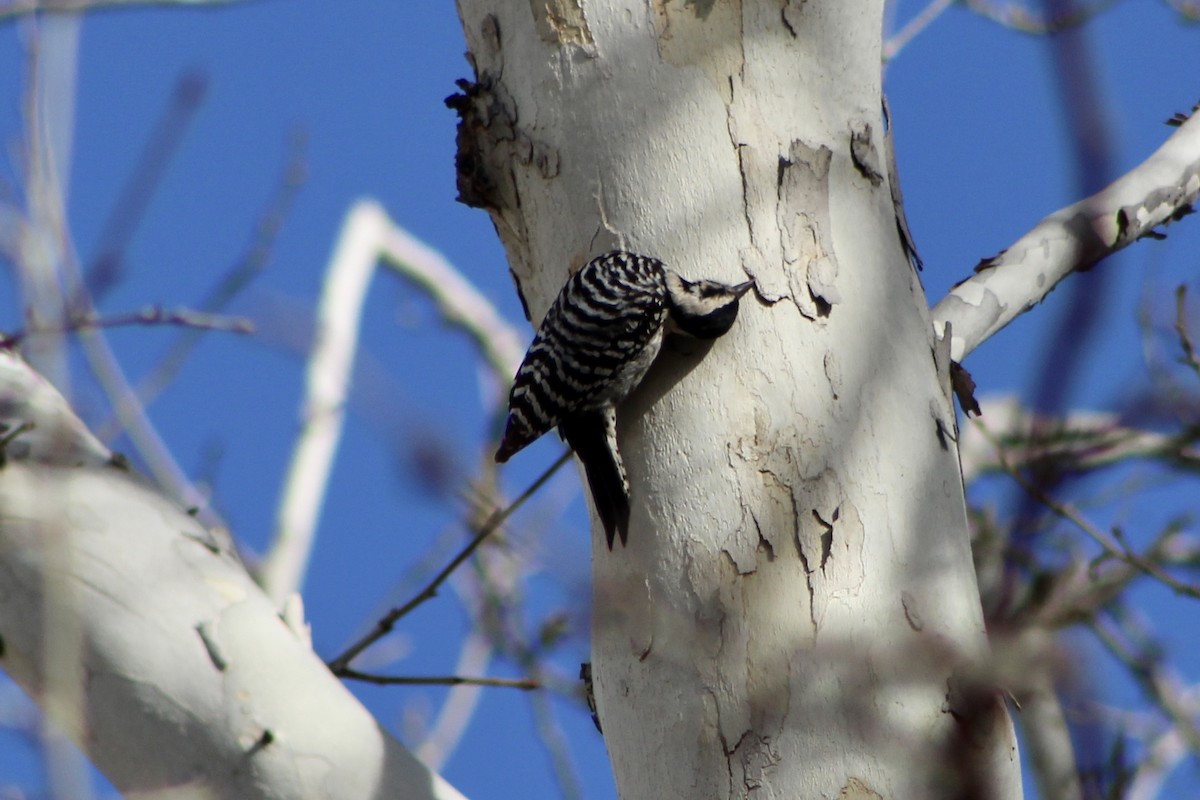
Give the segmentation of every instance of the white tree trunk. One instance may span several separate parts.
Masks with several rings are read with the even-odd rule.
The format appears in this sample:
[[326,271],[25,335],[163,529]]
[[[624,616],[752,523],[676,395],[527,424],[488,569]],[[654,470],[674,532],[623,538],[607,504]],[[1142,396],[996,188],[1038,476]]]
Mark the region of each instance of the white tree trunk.
[[883,150],[880,60],[882,0],[818,0],[713,2],[458,0],[477,75],[459,137],[462,198],[491,211],[533,318],[539,320],[571,269],[615,245],[660,258],[688,277],[758,281],[732,332],[707,349],[684,343],[668,346],[644,385],[621,410],[621,442],[632,485],[630,547],[609,553],[595,532],[593,662],[599,712],[622,798],[808,797],[1020,797],[1016,745],[1001,694],[989,681],[985,634],[971,558],[947,378],[923,293],[898,239]]
[[388,735],[312,652],[302,621],[290,628],[236,559],[194,519],[127,469],[85,430],[58,393],[11,353],[0,350],[0,664],[128,798],[301,798],[351,800],[378,797],[430,800],[462,797]]

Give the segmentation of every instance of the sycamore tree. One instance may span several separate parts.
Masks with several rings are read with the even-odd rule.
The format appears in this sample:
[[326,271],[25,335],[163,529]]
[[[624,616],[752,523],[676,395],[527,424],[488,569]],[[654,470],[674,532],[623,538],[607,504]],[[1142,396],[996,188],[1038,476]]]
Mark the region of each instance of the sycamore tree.
[[[457,115],[456,164],[459,201],[489,213],[528,318],[536,325],[571,271],[602,251],[620,248],[660,258],[686,277],[755,282],[732,332],[708,346],[671,339],[640,389],[619,410],[619,441],[632,487],[629,544],[609,552],[599,526],[592,533],[590,657],[582,674],[621,797],[1022,797],[1018,731],[1044,798],[1147,794],[1198,740],[1194,704],[1128,618],[1131,586],[1147,582],[1193,599],[1196,546],[1183,516],[1136,543],[1122,527],[1097,525],[1064,497],[1079,478],[1139,458],[1179,471],[1195,467],[1197,359],[1183,289],[1171,309],[1169,341],[1184,365],[1156,364],[1161,396],[1176,399],[1169,423],[1138,425],[1133,415],[1090,415],[976,397],[970,354],[1065,281],[1069,286],[1110,255],[1185,217],[1200,190],[1200,120],[1177,108],[1157,150],[1119,179],[1091,189],[970,269],[945,297],[927,298],[900,188],[882,65],[949,4],[936,3],[890,39],[884,2],[488,3],[458,2],[471,72],[445,102]],[[0,666],[45,712],[47,760],[67,764],[69,739],[128,797],[458,797],[424,745],[413,754],[368,712],[343,681],[405,682],[370,669],[372,648],[415,608],[455,584],[481,640],[522,668],[521,680],[454,677],[456,684],[545,692],[565,683],[547,663],[558,633],[551,615],[532,638],[512,632],[528,562],[507,523],[518,505],[539,502],[565,454],[518,496],[504,497],[486,440],[454,547],[350,647],[316,650],[300,594],[343,425],[366,295],[377,266],[395,269],[474,342],[493,420],[528,337],[443,258],[395,224],[375,202],[358,202],[347,212],[314,313],[303,413],[271,540],[260,555],[238,547],[238,534],[158,439],[146,408],[202,333],[248,332],[251,321],[225,313],[255,264],[232,271],[194,308],[151,307],[127,316],[103,313],[118,257],[83,264],[71,245],[64,188],[60,56],[74,46],[76,16],[32,21],[21,200],[0,220],[21,316],[0,353]],[[1144,687],[1157,723],[1134,758],[1110,751],[1092,776],[1065,693],[1057,636],[1068,625],[1090,629]],[[128,324],[174,326],[184,331],[151,381],[134,382],[121,370],[106,335]],[[1100,9],[1052,9],[1039,21],[978,6],[1020,28],[1072,31]],[[966,481],[1002,480],[1020,490],[1011,516],[967,500]],[[77,356],[100,386],[113,419],[82,409],[72,388]],[[272,211],[288,205],[297,177],[287,174]],[[54,791],[73,796],[64,766]],[[184,81],[180,103],[198,92]]]

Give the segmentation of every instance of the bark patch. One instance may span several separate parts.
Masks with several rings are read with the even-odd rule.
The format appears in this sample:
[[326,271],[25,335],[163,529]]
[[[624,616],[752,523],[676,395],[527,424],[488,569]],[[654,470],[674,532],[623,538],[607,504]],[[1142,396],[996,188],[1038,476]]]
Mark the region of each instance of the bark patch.
[[460,115],[456,138],[456,167],[458,200],[466,205],[500,213],[519,209],[521,205],[517,183],[513,173],[513,164],[534,168],[546,181],[558,176],[560,169],[559,153],[556,148],[531,136],[519,126],[515,101],[498,77],[484,71],[476,82],[462,79],[455,82],[460,91],[445,98],[445,104]]
[[838,796],[838,800],[882,800],[882,795],[876,792],[864,781],[856,777],[851,777],[842,788]]
[[551,44],[569,44],[591,48],[594,43],[586,17],[578,0],[530,0],[531,13],[535,20],[538,33],[542,40]]
[[738,742],[732,755],[735,760],[731,763],[734,773],[731,777],[741,784],[740,791],[735,785],[733,796],[744,796],[748,793],[770,786],[770,774],[781,761],[781,757],[772,744],[770,737],[761,736],[753,732],[746,732]]
[[674,0],[656,0],[653,9],[659,52],[664,62],[678,66],[700,66],[722,91],[722,95],[729,101],[729,80],[741,74],[744,63],[742,44],[742,3],[738,0],[689,0],[685,2]]
[[824,146],[814,149],[797,140],[791,143],[788,156],[779,158],[777,178],[777,221],[784,267],[787,273],[791,297],[802,315],[811,319],[828,316],[841,299],[836,285],[839,271],[837,260],[824,239],[832,228],[829,207],[829,174],[832,152]]
[[874,188],[882,185],[883,179],[878,154],[873,145],[872,138],[872,129],[870,124],[864,124],[862,128],[852,131],[850,151],[852,160],[858,172],[869,181]]
[[492,77],[484,73],[476,83],[462,78],[455,82],[460,91],[447,97],[444,103],[459,115],[456,139],[456,177],[459,202],[471,207],[493,210],[514,207],[516,192],[499,148],[499,143],[514,140],[515,114],[506,103],[504,94]]

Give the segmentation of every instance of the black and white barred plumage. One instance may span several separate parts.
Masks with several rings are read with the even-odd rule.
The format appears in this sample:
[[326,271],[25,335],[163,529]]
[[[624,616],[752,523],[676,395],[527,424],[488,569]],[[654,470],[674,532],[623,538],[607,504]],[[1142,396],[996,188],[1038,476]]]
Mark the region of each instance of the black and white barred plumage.
[[616,250],[593,259],[569,278],[544,318],[516,376],[510,396],[510,413],[496,460],[501,463],[555,426],[583,463],[597,512],[604,526],[610,550],[617,534],[625,545],[630,511],[627,480],[616,444],[616,406],[640,384],[661,347],[664,334],[677,331],[700,338],[716,338],[729,330],[737,316],[739,298],[752,287],[752,281],[732,286],[711,281],[687,281],[656,259]]

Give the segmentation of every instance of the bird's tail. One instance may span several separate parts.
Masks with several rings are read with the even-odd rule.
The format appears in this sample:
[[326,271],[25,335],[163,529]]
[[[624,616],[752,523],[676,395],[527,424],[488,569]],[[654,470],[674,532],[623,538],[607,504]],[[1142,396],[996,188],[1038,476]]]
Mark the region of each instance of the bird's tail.
[[613,548],[615,536],[619,536],[622,545],[626,546],[630,513],[628,484],[615,439],[615,411],[591,411],[574,414],[559,425],[560,433],[583,464],[595,507],[604,527],[609,549]]

